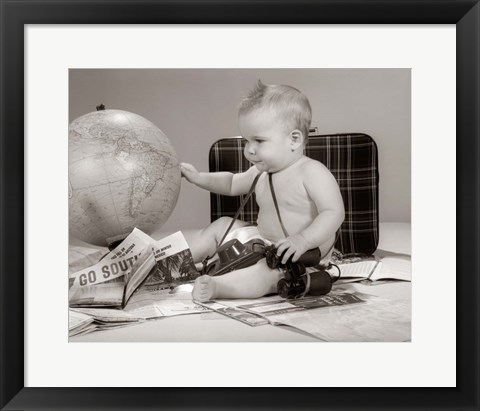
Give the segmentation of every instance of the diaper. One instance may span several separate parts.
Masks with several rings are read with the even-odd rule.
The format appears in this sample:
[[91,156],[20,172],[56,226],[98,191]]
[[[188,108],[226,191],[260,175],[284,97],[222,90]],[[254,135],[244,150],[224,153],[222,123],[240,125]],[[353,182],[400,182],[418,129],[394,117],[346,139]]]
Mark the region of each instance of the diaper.
[[272,243],[261,236],[259,232],[258,227],[250,225],[251,226],[246,226],[237,228],[229,232],[226,237],[224,243],[230,240],[234,239],[238,239],[240,242],[245,243],[255,238],[260,239],[265,242],[266,245],[271,245]]

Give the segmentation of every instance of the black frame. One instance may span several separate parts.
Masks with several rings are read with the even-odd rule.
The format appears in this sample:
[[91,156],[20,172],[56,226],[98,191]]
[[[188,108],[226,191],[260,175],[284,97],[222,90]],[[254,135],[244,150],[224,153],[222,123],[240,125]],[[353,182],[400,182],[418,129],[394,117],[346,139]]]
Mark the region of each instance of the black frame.
[[[71,2],[67,0],[0,0],[1,26],[1,135],[0,228],[1,242],[0,257],[1,327],[0,365],[0,407],[5,410],[22,409],[151,409],[260,410],[281,409],[298,410],[317,409],[346,410],[355,409],[402,410],[407,409],[480,410],[479,377],[479,330],[478,219],[479,178],[478,155],[479,145],[480,9],[479,0],[288,0],[228,1],[220,2],[209,0],[149,0],[82,0]],[[154,23],[223,24],[255,23],[270,24],[456,24],[457,42],[457,258],[457,388],[287,388],[24,388],[24,300],[23,266],[24,262],[24,190],[24,115],[24,24],[92,24],[150,24]]]

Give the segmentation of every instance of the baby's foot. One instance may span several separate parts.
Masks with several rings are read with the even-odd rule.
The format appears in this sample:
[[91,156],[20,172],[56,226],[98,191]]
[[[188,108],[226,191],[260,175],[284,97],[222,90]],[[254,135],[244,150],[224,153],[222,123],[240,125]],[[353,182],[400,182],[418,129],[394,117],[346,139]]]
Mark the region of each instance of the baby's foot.
[[215,279],[208,275],[202,275],[195,280],[194,287],[192,293],[193,299],[202,302],[208,301],[216,297],[215,294],[216,290],[216,286]]

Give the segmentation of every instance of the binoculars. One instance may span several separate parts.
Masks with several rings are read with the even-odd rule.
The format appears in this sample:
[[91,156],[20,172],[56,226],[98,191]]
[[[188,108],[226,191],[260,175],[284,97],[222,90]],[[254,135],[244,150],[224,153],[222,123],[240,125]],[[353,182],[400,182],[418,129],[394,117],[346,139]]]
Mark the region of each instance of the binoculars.
[[309,250],[300,257],[296,262],[292,262],[291,256],[284,265],[281,261],[283,256],[277,256],[277,249],[273,246],[269,246],[265,248],[265,254],[267,265],[271,268],[280,268],[285,270],[285,278],[281,279],[277,284],[277,292],[282,298],[291,299],[299,298],[305,296],[306,294],[316,296],[328,294],[331,290],[333,281],[330,275],[326,270],[317,271],[306,273],[306,267],[311,267],[316,266],[320,263],[321,255],[319,248]]
[[329,273],[325,269],[308,273],[306,271],[306,267],[313,267],[319,265],[321,258],[321,254],[318,248],[310,250],[303,254],[298,261],[292,262],[291,256],[285,264],[281,263],[282,257],[277,255],[277,250],[273,245],[267,246],[262,240],[258,239],[251,240],[243,244],[238,239],[233,239],[223,244],[218,250],[219,259],[215,262],[204,266],[203,273],[213,276],[222,275],[228,272],[251,266],[264,257],[268,266],[273,269],[278,268],[285,270],[285,277],[278,282],[277,287],[277,292],[282,298],[293,299],[302,297],[306,294],[316,296],[328,294],[331,290],[333,281]]

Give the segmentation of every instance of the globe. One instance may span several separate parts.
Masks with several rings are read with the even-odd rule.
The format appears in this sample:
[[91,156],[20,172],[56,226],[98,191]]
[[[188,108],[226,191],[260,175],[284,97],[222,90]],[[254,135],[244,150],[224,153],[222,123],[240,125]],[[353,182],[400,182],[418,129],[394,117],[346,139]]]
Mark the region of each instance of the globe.
[[123,239],[136,227],[148,234],[157,230],[166,222],[174,208],[179,195],[181,174],[177,156],[168,138],[158,127],[143,117],[130,112],[118,110],[99,110],[82,116],[74,120],[69,126],[69,234],[92,245],[108,246]]

